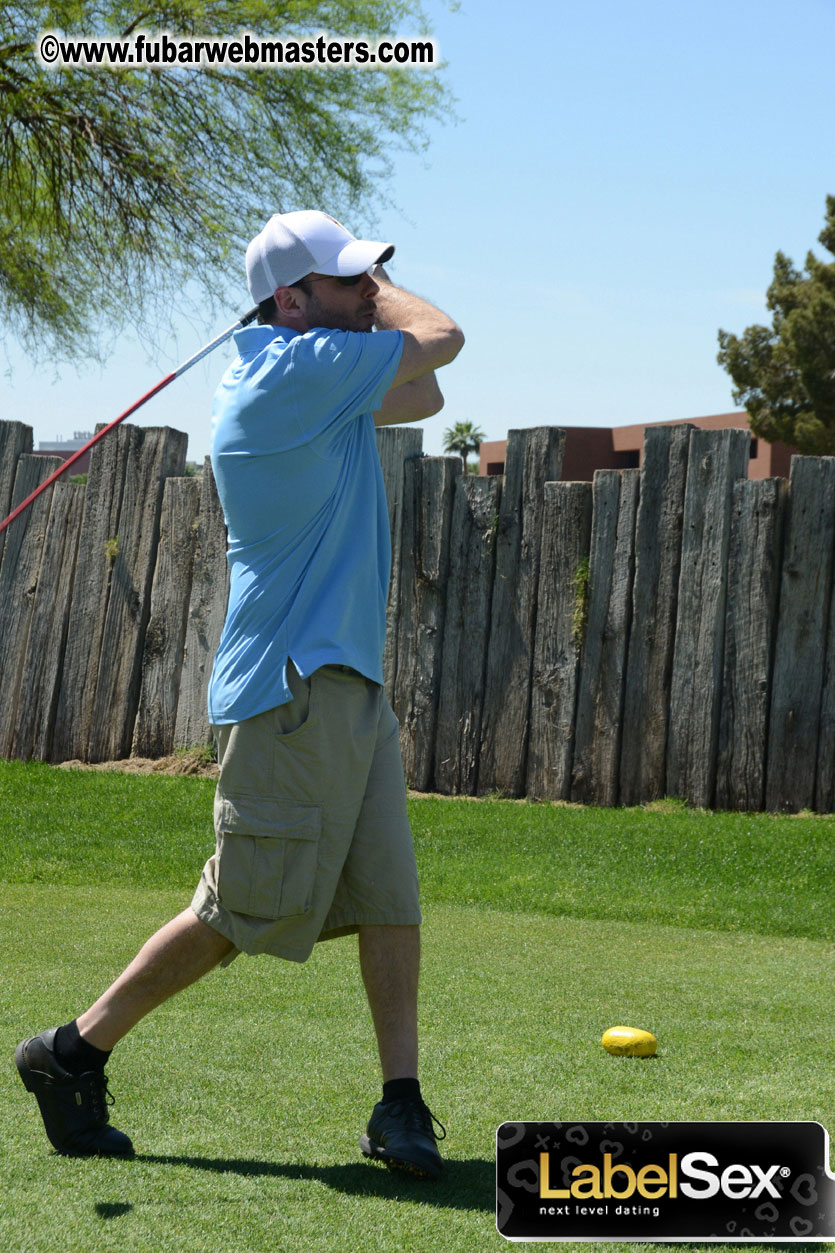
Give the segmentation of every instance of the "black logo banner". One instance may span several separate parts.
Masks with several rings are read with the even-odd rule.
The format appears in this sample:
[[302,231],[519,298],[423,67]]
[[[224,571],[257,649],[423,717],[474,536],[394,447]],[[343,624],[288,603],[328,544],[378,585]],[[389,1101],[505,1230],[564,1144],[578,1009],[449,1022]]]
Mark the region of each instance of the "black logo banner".
[[825,1128],[814,1122],[523,1122],[502,1124],[497,1133],[497,1229],[507,1240],[777,1241],[827,1241],[835,1239],[835,1177],[829,1172],[829,1140]]

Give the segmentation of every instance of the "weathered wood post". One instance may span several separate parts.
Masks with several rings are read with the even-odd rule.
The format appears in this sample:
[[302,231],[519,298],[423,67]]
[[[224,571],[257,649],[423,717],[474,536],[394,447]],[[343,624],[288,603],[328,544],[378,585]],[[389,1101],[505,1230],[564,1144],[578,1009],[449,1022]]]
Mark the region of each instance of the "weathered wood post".
[[769,727],[766,788],[766,808],[791,812],[814,807],[828,618],[832,583],[833,543],[835,536],[835,458],[795,456],[791,462]]
[[623,701],[623,684],[631,621],[635,528],[639,486],[637,470],[604,470],[595,472],[593,487],[593,512],[589,580],[588,617],[583,644],[583,658],[576,718],[572,790],[572,800],[608,806],[617,805]]
[[495,556],[495,545],[501,490],[501,478],[463,476],[455,480],[450,536],[448,580],[435,741],[434,787],[445,794],[471,794],[475,792]]
[[159,517],[165,478],[183,471],[188,436],[169,428],[143,428],[123,424],[97,445],[91,455],[61,687],[58,699],[52,760],[79,758],[95,762],[128,755],[139,696],[141,659],[158,535]]
[[[12,503],[15,478],[17,471],[18,460],[22,455],[33,453],[33,431],[31,427],[19,421],[0,421],[0,520],[4,519],[19,502]],[[8,531],[2,531],[0,535],[0,560],[1,560]]]
[[522,795],[525,786],[533,654],[539,569],[544,482],[560,479],[565,433],[550,426],[509,431],[497,539],[496,564],[492,602],[477,788],[481,794],[497,790],[512,795]]
[[630,732],[622,738],[620,772],[620,804],[633,805],[662,797],[665,790],[669,697],[674,647],[687,465],[691,425],[647,427],[644,438],[636,532],[632,619],[626,668],[623,720]]
[[[23,673],[38,584],[51,504],[52,490],[48,489],[6,529],[7,540],[0,569],[0,721],[0,757],[12,757]],[[63,463],[60,458],[24,454],[17,460],[11,508],[15,507]]]
[[462,469],[458,457],[424,457],[407,462],[403,502],[397,654],[394,709],[401,723],[401,745],[406,779],[417,791],[431,788],[434,757],[434,741],[439,695],[449,555],[449,540],[454,484]]
[[767,734],[780,573],[783,514],[787,485],[784,479],[740,480],[734,485],[732,521],[728,565],[726,623],[716,791],[717,808],[759,811],[764,807]]
[[49,761],[51,757],[53,727],[64,659],[80,530],[86,491],[85,486],[58,480],[51,489],[52,499],[20,686],[15,735],[11,750],[14,757]]
[[228,604],[230,573],[226,556],[227,538],[225,521],[212,470],[210,458],[204,460],[200,500],[199,522],[194,556],[192,582],[174,740],[176,748],[187,748],[211,743],[212,737],[207,708],[208,689],[214,657],[219,643]]
[[198,522],[200,484],[196,478],[169,478],[165,484],[160,521],[159,543],[151,593],[150,616],[145,634],[140,697],[131,752],[135,756],[162,757],[173,751]]
[[387,629],[383,660],[383,674],[388,700],[393,703],[397,663],[397,623],[399,611],[401,544],[405,465],[407,461],[421,456],[424,431],[419,427],[391,426],[378,428],[376,432],[377,447],[383,473],[390,524],[392,563],[387,610]]
[[713,803],[715,785],[721,701],[728,556],[734,483],[746,474],[750,451],[750,435],[746,429],[698,430],[691,431],[685,507],[675,647],[671,685],[667,769],[667,792],[707,808]]
[[128,451],[134,428],[123,424],[96,446],[92,453],[87,481],[67,639],[54,724],[51,760],[86,759],[104,621],[107,607],[111,569],[118,547],[118,522]]
[[592,483],[557,482],[544,484],[541,555],[536,617],[526,791],[529,798],[569,799],[574,745],[574,728],[587,595],[592,512]]
[[129,755],[139,701],[145,632],[150,612],[150,596],[157,553],[161,507],[166,478],[183,474],[188,441],[185,433],[166,428],[137,428],[129,446],[117,532],[118,550],[112,563],[108,602],[104,621],[88,751],[89,761],[119,759]]
[[[815,799],[815,809],[821,813],[835,813],[835,551],[833,551],[833,568],[826,643],[818,745]],[[835,539],[832,544],[835,550]]]

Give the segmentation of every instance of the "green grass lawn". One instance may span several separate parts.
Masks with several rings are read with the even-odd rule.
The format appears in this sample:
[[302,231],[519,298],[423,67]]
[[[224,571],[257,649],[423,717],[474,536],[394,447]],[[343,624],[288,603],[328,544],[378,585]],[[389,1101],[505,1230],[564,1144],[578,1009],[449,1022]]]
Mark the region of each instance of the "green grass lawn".
[[[65,1160],[51,1153],[31,1098],[20,1083],[10,1057],[18,1038],[74,1016],[111,980],[153,930],[185,905],[211,845],[212,784],[203,780],[98,774],[0,762],[0,917],[3,971],[0,1017],[8,1064],[0,1070],[0,1233],[8,1250],[310,1250],[314,1253],[499,1249],[506,1243],[495,1233],[494,1132],[503,1120],[811,1119],[835,1129],[831,994],[833,960],[832,819],[700,814],[676,806],[608,811],[540,805],[413,798],[410,806],[424,889],[424,955],[421,1008],[424,1092],[448,1130],[445,1180],[433,1186],[404,1180],[361,1158],[356,1144],[380,1083],[353,938],[320,945],[306,965],[242,958],[156,1011],[119,1046],[108,1069],[117,1100],[113,1120],[134,1138],[134,1162]],[[657,1060],[613,1059],[599,1047],[602,1030],[620,1021],[648,1028],[660,1039]],[[609,1244],[612,1251],[661,1246]]]

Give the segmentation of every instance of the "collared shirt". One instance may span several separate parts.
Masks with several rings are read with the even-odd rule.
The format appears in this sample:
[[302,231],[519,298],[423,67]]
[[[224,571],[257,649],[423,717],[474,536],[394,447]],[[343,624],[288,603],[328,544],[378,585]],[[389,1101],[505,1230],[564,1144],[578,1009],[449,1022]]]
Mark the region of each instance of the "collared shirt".
[[209,687],[209,714],[212,724],[236,723],[292,699],[285,671],[290,657],[302,677],[327,664],[345,664],[381,684],[391,554],[388,515],[372,414],[379,408],[397,370],[402,350],[401,331],[357,332],[315,329],[303,335],[276,326],[253,326],[234,334],[239,355],[226,372],[214,397],[212,465],[227,524],[231,581],[228,609]]

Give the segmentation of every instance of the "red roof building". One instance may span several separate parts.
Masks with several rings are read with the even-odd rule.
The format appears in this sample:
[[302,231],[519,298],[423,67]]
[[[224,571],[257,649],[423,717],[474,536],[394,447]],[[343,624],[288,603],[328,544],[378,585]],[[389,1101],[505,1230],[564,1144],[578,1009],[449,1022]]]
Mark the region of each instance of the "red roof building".
[[[559,426],[566,434],[562,475],[563,481],[591,481],[597,469],[640,468],[646,426],[679,425],[685,422],[702,429],[750,428],[746,411],[729,413],[674,421],[606,428]],[[752,435],[748,477],[754,479],[773,477],[788,477],[791,458],[798,450],[778,442],[771,444]],[[480,446],[479,474],[503,474],[507,441],[485,441]]]

